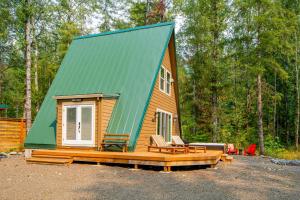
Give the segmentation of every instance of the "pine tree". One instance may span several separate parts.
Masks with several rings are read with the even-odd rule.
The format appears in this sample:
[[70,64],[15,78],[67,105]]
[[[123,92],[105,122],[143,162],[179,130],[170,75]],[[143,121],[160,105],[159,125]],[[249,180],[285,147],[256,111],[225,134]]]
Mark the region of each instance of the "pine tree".
[[239,18],[235,20],[237,22],[236,26],[243,27],[247,27],[247,29],[240,29],[236,37],[240,40],[241,44],[245,44],[243,52],[247,52],[246,57],[240,54],[239,60],[243,61],[243,65],[250,67],[251,72],[256,76],[257,106],[258,137],[259,139],[260,153],[264,155],[264,142],[263,111],[264,113],[263,104],[263,97],[265,93],[264,88],[268,88],[268,85],[266,77],[266,72],[276,73],[281,80],[287,80],[288,75],[281,63],[281,58],[289,56],[291,52],[290,49],[290,44],[288,40],[284,40],[283,38],[289,38],[291,35],[292,26],[286,17],[290,17],[285,9],[282,8],[279,3],[270,0],[262,1],[259,0],[243,1],[236,0],[234,5]]
[[222,94],[222,85],[221,80],[223,79],[222,75],[226,74],[223,71],[226,64],[224,50],[226,25],[229,14],[228,1],[202,0],[194,1],[188,0],[183,2],[183,10],[186,20],[186,25],[183,34],[186,39],[187,48],[185,46],[185,52],[187,56],[188,62],[191,68],[191,77],[190,84],[195,84],[195,96],[193,114],[198,125],[204,123],[209,125],[204,130],[211,132],[211,139],[213,142],[217,142],[220,136],[220,97]]

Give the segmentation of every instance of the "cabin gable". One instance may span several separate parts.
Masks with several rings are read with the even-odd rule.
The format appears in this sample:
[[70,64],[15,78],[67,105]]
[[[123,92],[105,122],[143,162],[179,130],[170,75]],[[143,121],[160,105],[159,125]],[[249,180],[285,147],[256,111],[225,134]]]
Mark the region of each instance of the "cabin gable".
[[162,64],[162,65],[167,71],[171,72],[171,76],[173,80],[171,87],[170,95],[163,92],[160,88],[160,74],[158,74],[155,84],[148,107],[146,113],[140,133],[136,146],[135,151],[147,151],[147,146],[150,145],[150,136],[157,134],[157,122],[158,118],[157,115],[157,111],[164,111],[167,113],[171,114],[172,118],[172,122],[171,135],[180,135],[180,127],[179,118],[178,103],[177,76],[177,72],[175,63],[174,46],[174,37],[172,36],[167,49],[166,50]]

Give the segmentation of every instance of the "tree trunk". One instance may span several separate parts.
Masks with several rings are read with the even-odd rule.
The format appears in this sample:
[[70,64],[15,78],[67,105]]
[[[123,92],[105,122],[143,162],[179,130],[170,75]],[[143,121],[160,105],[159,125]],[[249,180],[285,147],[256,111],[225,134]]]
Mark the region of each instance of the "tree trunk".
[[298,51],[298,44],[297,33],[296,36],[296,48],[295,59],[296,83],[296,111],[295,128],[295,145],[298,152],[299,148],[299,119],[300,115],[299,104],[299,77],[298,60],[298,55],[297,57]]
[[213,89],[212,100],[212,113],[213,129],[213,138],[212,142],[217,142],[218,134],[218,119],[217,112],[218,106],[217,97],[217,93],[216,89]]
[[[35,58],[34,63],[34,75],[35,91],[37,95],[39,90],[38,75],[38,47],[36,39],[35,42],[35,53],[34,60]],[[39,103],[37,100],[35,107],[36,112],[40,111],[39,110]]]
[[35,53],[34,58],[34,83],[36,92],[38,92],[39,88],[38,81],[38,52],[39,54],[38,50],[38,46],[37,41],[35,37],[36,37],[35,32],[35,30],[33,30],[33,37],[34,51],[34,55]]
[[213,30],[212,59],[212,77],[211,81],[212,87],[211,86],[212,98],[212,118],[213,132],[213,136],[212,141],[216,143],[219,135],[219,132],[218,125],[219,127],[218,110],[218,90],[217,86],[218,78],[218,68],[217,70],[219,54],[218,56],[218,47],[219,33],[218,14],[217,1],[213,1],[212,4],[212,8],[214,13],[213,22],[213,26],[214,26]]
[[[26,69],[26,88],[25,107],[25,113],[26,121],[27,135],[31,127],[31,36],[30,38],[31,26],[30,17],[28,13],[27,14],[25,28],[25,38],[26,42],[25,49]],[[27,0],[26,3],[27,8],[27,12],[29,12],[29,10],[30,0]]]
[[146,10],[145,14],[144,23],[145,25],[148,24],[148,18],[150,11],[150,0],[147,0],[146,5]]
[[261,78],[261,74],[258,74],[257,79],[257,100],[258,118],[258,132],[259,138],[260,154],[263,155],[264,155],[264,141],[263,124],[263,119],[262,102],[262,92],[261,85],[262,87]]
[[274,97],[275,96],[274,102],[274,106],[273,121],[273,137],[275,138],[277,135],[276,126],[276,122],[277,102],[276,98],[277,88],[277,72],[275,72],[274,88],[274,95],[275,93]]
[[288,148],[289,144],[289,107],[288,92],[288,87],[286,84],[284,93],[285,105],[285,118],[284,122],[286,135],[286,145]]

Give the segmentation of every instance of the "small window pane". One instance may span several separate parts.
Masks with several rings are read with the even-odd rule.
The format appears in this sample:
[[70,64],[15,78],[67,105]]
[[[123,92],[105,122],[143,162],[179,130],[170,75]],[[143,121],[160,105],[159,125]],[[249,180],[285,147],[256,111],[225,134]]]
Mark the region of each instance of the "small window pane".
[[170,79],[171,77],[169,72],[167,72],[167,82],[170,83]]
[[169,72],[167,72],[166,75],[167,75],[166,82],[166,93],[169,94],[170,94],[170,85],[171,79],[170,81],[171,77],[171,76]]
[[160,88],[163,92],[165,88],[165,75],[164,68],[161,68],[160,73]]
[[161,78],[160,81],[160,88],[163,92],[164,90],[164,86],[165,82],[164,79]]
[[165,118],[166,114],[164,113],[162,113],[162,135],[166,141],[166,116]]
[[76,108],[66,108],[67,115],[66,126],[66,134],[67,140],[76,140]]
[[168,139],[170,143],[171,141],[171,130],[172,124],[171,115],[168,115]]
[[160,130],[161,126],[161,121],[160,123],[161,117],[160,113],[161,114],[160,112],[157,112],[157,134],[160,135],[161,134]]
[[172,124],[171,115],[164,112],[158,112],[157,119],[157,134],[162,136],[165,140],[167,142],[171,142],[171,130]]
[[91,140],[92,138],[92,108],[90,107],[82,107],[81,116],[81,140]]
[[164,68],[161,68],[160,73],[161,77],[165,78],[163,77],[165,77],[165,73]]

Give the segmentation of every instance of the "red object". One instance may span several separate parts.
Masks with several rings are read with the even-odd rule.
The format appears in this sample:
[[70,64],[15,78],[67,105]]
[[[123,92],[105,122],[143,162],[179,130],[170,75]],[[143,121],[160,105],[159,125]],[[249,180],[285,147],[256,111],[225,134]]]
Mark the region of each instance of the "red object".
[[256,144],[251,144],[248,148],[244,150],[244,154],[245,156],[248,155],[255,156],[256,154],[255,155],[256,148]]
[[234,154],[238,155],[238,149],[235,149],[233,144],[228,144],[228,146],[227,153],[230,154]]

